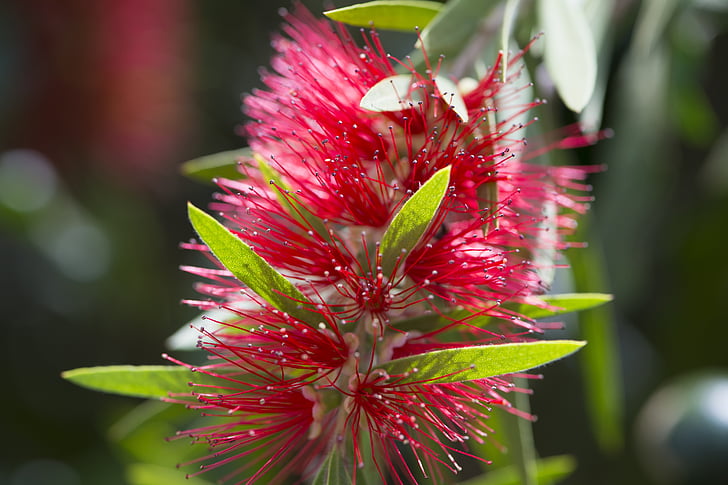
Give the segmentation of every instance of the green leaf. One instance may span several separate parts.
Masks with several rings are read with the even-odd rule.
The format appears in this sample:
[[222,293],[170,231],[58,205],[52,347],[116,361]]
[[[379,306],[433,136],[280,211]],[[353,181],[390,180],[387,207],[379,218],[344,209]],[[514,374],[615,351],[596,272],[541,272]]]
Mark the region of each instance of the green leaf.
[[393,219],[382,238],[380,250],[382,257],[382,272],[386,275],[391,274],[399,257],[404,259],[405,255],[414,248],[428,228],[442,201],[449,185],[450,167],[448,166],[438,171],[407,200]]
[[168,397],[170,393],[190,393],[189,383],[193,381],[198,383],[204,380],[212,382],[217,379],[200,373],[194,373],[183,366],[147,366],[115,365],[107,366],[80,368],[63,372],[62,377],[80,386],[99,391],[129,396],[145,398],[161,398]]
[[434,1],[391,0],[389,1],[373,1],[354,5],[324,12],[326,16],[333,20],[356,26],[365,27],[372,25],[377,28],[413,32],[416,27],[423,28],[433,19],[442,8],[442,4]]
[[335,446],[322,464],[311,485],[347,485],[352,483],[351,477],[337,448]]
[[[461,52],[470,39],[479,30],[482,20],[501,2],[478,0],[449,0],[440,12],[422,32],[421,41],[430,58],[434,59],[441,54],[447,56],[455,56]],[[422,56],[420,51],[415,51],[412,57],[416,64]]]
[[191,413],[184,406],[155,400],[142,400],[139,405],[135,407],[109,428],[107,436],[117,449],[125,454],[127,463],[140,462],[163,466],[173,470],[177,464],[186,462],[199,457],[199,449],[184,440],[173,440],[160,446],[168,438],[175,435],[178,430],[194,428],[203,425],[197,413]]
[[[571,455],[559,455],[538,460],[536,463],[537,470],[536,475],[539,485],[549,485],[558,481],[572,474],[576,467],[576,461]],[[482,476],[470,479],[462,483],[462,485],[522,485],[515,467],[504,467],[504,468],[493,470]]]
[[417,96],[419,92],[413,90],[413,77],[409,74],[402,74],[387,77],[379,81],[367,91],[360,101],[360,107],[367,110],[376,112],[399,111],[410,107],[420,100]]
[[[587,409],[593,431],[602,450],[613,453],[623,447],[624,388],[621,377],[619,349],[615,319],[610,305],[602,307],[588,310],[579,315],[579,329],[581,336],[589,341],[590,345],[580,356]],[[586,237],[589,218],[581,222],[577,237],[581,240],[591,240],[590,246],[568,255],[576,288],[606,288],[606,264],[597,239]]]
[[196,477],[192,477],[186,478],[186,474],[182,472],[175,467],[144,463],[138,463],[127,466],[126,471],[126,476],[127,480],[130,485],[158,485],[162,484],[169,485],[211,485],[211,482],[206,481]]
[[566,294],[545,295],[538,298],[550,305],[559,308],[553,310],[527,305],[522,305],[516,310],[525,316],[536,319],[554,316],[594,308],[609,302],[613,299],[613,295],[602,293],[564,293]]
[[239,280],[274,307],[302,321],[315,325],[319,320],[314,313],[303,310],[302,305],[310,302],[292,283],[279,273],[249,246],[211,216],[191,204],[187,204],[189,218],[194,228],[202,240],[222,264]]
[[220,178],[239,179],[244,177],[238,170],[238,158],[250,158],[253,154],[250,148],[241,149],[222,152],[201,157],[183,163],[181,167],[182,173],[189,178],[209,183],[215,178]]
[[580,112],[588,103],[594,90],[597,71],[597,55],[587,19],[580,5],[568,0],[539,0],[539,17],[542,28],[545,32],[544,60],[548,71],[564,104],[574,112]]
[[[594,308],[611,301],[613,297],[609,294],[599,293],[568,293],[564,294],[546,295],[538,298],[556,308],[550,309],[543,308],[536,306],[523,304],[519,305],[506,305],[508,309],[515,311],[529,318],[538,319],[560,315]],[[480,315],[474,316],[466,309],[461,308],[440,314],[434,313],[420,315],[392,323],[400,330],[407,331],[417,330],[426,331],[445,326],[456,320],[465,320],[469,326],[481,328],[485,327],[498,318],[487,315]]]
[[410,374],[399,382],[403,384],[415,382],[440,383],[459,382],[524,371],[557,360],[575,352],[586,344],[582,341],[560,340],[476,346],[442,350],[396,359],[377,367],[387,372],[390,376]]

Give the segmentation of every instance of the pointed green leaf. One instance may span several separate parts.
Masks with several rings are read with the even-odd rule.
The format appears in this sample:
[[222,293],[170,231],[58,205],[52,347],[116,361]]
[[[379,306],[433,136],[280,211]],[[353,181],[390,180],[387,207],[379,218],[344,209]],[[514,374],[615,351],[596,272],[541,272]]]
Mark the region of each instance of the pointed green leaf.
[[379,29],[386,29],[413,32],[416,27],[423,28],[433,19],[442,8],[442,4],[434,1],[395,0],[387,1],[373,1],[354,5],[324,12],[326,16],[333,20],[356,26],[365,27],[373,26]]
[[[505,307],[529,318],[538,319],[591,309],[612,301],[612,295],[603,293],[568,293],[564,294],[545,295],[538,298],[554,308],[548,309],[526,304],[518,305],[508,305]],[[448,312],[425,314],[397,321],[394,325],[400,330],[407,331],[417,330],[426,331],[445,326],[457,320],[464,320],[469,326],[483,328],[499,318],[488,315],[479,315],[473,316],[471,312],[463,308],[459,308]]]
[[[558,481],[572,474],[576,467],[576,460],[570,455],[560,455],[541,459],[536,462],[537,469],[536,474],[539,485],[549,485]],[[493,470],[482,476],[470,479],[462,483],[462,485],[522,485],[515,467],[506,467]]]
[[401,208],[394,218],[382,238],[380,250],[382,257],[382,272],[388,276],[394,268],[398,258],[407,254],[414,248],[428,228],[442,201],[449,185],[450,167],[448,166],[438,171],[424,184],[414,194]]
[[402,74],[387,77],[379,81],[367,91],[360,101],[360,107],[367,110],[376,112],[399,111],[410,107],[416,103],[420,99],[415,99],[418,92],[413,92],[413,77],[409,74]]
[[554,316],[594,308],[609,302],[613,299],[612,295],[603,293],[568,293],[566,294],[545,295],[538,298],[550,305],[558,308],[553,310],[527,305],[521,305],[517,311],[525,316],[536,319]]
[[188,161],[182,164],[181,169],[182,173],[189,178],[209,183],[215,178],[222,178],[239,179],[244,177],[238,170],[238,158],[250,158],[253,154],[250,148],[244,148],[242,149],[222,152],[205,156]]
[[548,71],[564,104],[574,112],[581,112],[590,100],[595,86],[597,70],[597,55],[589,25],[580,3],[568,0],[539,0],[539,17],[542,28],[545,32],[544,60]]
[[303,309],[302,304],[310,302],[292,283],[279,273],[249,246],[211,216],[189,203],[188,210],[189,218],[194,228],[202,240],[223,265],[239,280],[277,309],[287,313],[295,318],[315,325],[319,319],[314,314]]
[[348,485],[352,483],[351,477],[344,463],[344,461],[336,446],[334,447],[322,464],[311,485]]
[[188,393],[192,390],[188,384],[192,381],[198,383],[205,381],[213,382],[217,379],[200,373],[195,373],[184,367],[178,366],[157,366],[151,365],[143,366],[121,365],[115,365],[75,369],[63,372],[62,377],[80,386],[104,392],[143,398],[159,398],[168,397],[170,393]]
[[439,383],[458,382],[486,378],[494,376],[524,371],[562,358],[580,349],[587,342],[566,340],[545,341],[478,346],[441,350],[407,357],[390,361],[378,367],[391,375],[402,375],[409,373],[400,383],[422,382],[431,383]]

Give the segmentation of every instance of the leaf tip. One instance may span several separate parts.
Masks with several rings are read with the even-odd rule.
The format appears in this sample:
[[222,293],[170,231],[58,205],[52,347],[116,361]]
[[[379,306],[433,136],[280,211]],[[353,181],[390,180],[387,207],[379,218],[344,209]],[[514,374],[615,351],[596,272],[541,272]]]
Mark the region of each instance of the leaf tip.
[[192,202],[188,201],[187,203],[188,215],[191,221],[194,217],[198,217],[205,214],[205,212],[200,209],[193,204]]

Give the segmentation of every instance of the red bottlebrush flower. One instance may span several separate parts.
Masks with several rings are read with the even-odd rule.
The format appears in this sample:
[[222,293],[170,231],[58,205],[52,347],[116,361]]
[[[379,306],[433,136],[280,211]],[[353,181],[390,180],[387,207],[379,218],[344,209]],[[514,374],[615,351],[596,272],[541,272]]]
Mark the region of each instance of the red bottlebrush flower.
[[[573,193],[589,189],[582,183],[588,170],[528,164],[538,151],[528,152],[514,116],[496,122],[494,114],[518,89],[518,56],[511,59],[508,79],[500,81],[501,58],[472,91],[448,94],[437,67],[422,75],[410,65],[411,77],[399,111],[372,112],[359,105],[370,88],[394,75],[396,61],[385,54],[375,31],[364,37],[365,47],[358,47],[348,34],[300,9],[286,16],[285,36],[275,38],[274,72],[262,75],[267,88],[245,98],[245,111],[253,120],[243,131],[257,156],[241,165],[242,180],[218,180],[223,191],[211,207],[223,215],[230,230],[275,270],[296,284],[303,297],[295,299],[304,313],[291,317],[253,293],[199,243],[183,245],[206,254],[216,268],[183,268],[210,281],[196,288],[210,300],[187,302],[206,310],[222,306],[234,316],[229,320],[216,322],[216,330],[203,330],[199,346],[210,354],[211,362],[195,369],[220,381],[196,386],[194,409],[225,418],[223,423],[180,433],[208,442],[213,452],[200,460],[231,470],[224,478],[247,484],[260,480],[279,482],[290,476],[311,477],[332,448],[351,451],[351,475],[361,463],[372,462],[383,481],[416,482],[410,459],[425,476],[441,473],[440,466],[458,472],[457,456],[469,456],[467,440],[480,440],[490,432],[486,419],[493,405],[519,415],[502,396],[516,390],[509,375],[464,382],[411,381],[408,376],[387,375],[379,366],[398,358],[442,349],[525,341],[540,326],[507,307],[506,303],[532,303],[546,286],[537,274],[539,251],[565,248],[564,235],[575,229],[572,214],[585,211],[589,197]],[[449,166],[449,186],[433,218],[413,248],[387,261],[381,244],[394,216],[435,173]],[[540,103],[532,102],[507,108],[520,115]],[[595,138],[573,135],[565,145],[587,144]],[[484,329],[480,317],[491,317],[498,323]],[[463,106],[452,107],[456,94]]]

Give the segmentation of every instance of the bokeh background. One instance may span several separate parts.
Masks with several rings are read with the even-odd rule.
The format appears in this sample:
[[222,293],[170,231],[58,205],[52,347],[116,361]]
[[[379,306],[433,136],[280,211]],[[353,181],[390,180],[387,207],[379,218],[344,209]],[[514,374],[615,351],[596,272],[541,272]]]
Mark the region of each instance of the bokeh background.
[[[125,363],[160,364],[165,339],[196,314],[178,302],[192,294],[193,279],[177,270],[191,259],[177,245],[193,236],[185,216],[185,200],[204,207],[215,188],[185,179],[179,172],[181,161],[245,145],[234,129],[245,121],[239,110],[240,95],[260,85],[257,72],[271,57],[270,36],[281,22],[277,10],[289,2],[177,0],[6,0],[0,4],[0,313],[3,346],[0,358],[5,390],[1,402],[3,449],[0,459],[0,483],[11,485],[129,484],[124,466],[140,458],[114,438],[114,425],[138,404],[136,400],[86,391],[60,379],[61,371],[77,367]],[[532,408],[540,418],[534,429],[540,455],[573,454],[580,465],[567,483],[613,484],[728,483],[728,349],[728,321],[724,304],[728,294],[728,96],[728,2],[717,0],[619,0],[615,4],[600,68],[607,78],[603,126],[613,129],[615,137],[576,154],[579,164],[606,164],[609,170],[592,178],[597,201],[583,233],[592,243],[588,261],[574,260],[575,266],[591,268],[587,276],[574,275],[580,290],[613,292],[616,299],[595,318],[585,317],[582,326],[610,319],[618,346],[621,387],[615,382],[613,391],[623,405],[623,422],[611,443],[597,440],[590,424],[578,358],[549,367],[546,380],[537,384]],[[556,127],[576,120],[546,88],[550,103],[547,119]],[[394,55],[410,51],[414,37],[402,34],[384,36]],[[322,2],[304,2],[315,12],[322,11]],[[154,441],[149,450],[172,445]]]

